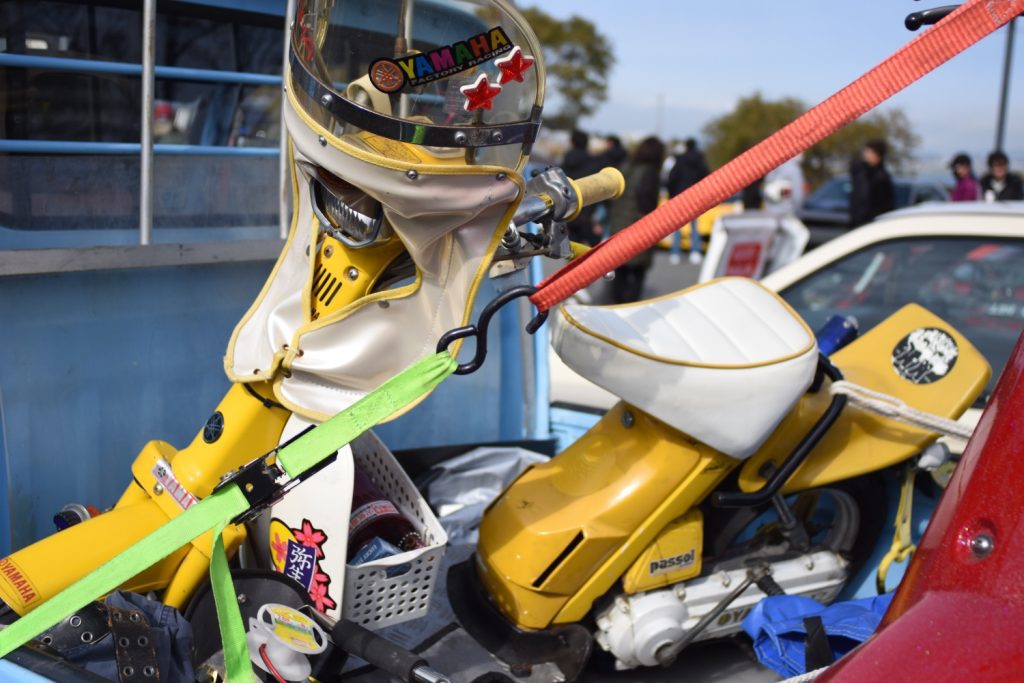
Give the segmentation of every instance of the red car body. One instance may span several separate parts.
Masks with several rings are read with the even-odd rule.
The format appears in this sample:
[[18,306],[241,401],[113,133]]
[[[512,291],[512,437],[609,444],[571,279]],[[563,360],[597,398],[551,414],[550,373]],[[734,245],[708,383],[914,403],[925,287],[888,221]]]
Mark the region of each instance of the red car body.
[[868,681],[987,682],[1024,680],[1024,337],[1020,338],[933,517],[877,633],[817,679],[823,683],[863,683]]

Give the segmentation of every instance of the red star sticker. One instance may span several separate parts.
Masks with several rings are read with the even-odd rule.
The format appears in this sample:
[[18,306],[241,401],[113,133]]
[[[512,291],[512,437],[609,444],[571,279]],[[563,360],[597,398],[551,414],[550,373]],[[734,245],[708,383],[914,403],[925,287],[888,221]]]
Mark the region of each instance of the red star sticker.
[[500,70],[499,83],[504,84],[514,81],[524,82],[524,73],[533,65],[535,60],[529,56],[524,56],[520,47],[516,45],[507,56],[497,59],[494,63]]
[[479,109],[484,109],[491,110],[493,105],[492,99],[501,92],[501,85],[491,85],[486,74],[482,72],[473,84],[460,87],[460,91],[467,97],[464,107],[466,111],[473,111]]

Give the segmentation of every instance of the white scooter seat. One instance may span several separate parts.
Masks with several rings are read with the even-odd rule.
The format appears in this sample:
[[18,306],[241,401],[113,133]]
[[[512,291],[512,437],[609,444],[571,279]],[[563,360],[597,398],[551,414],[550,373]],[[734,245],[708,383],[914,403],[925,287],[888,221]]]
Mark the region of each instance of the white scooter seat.
[[562,305],[555,317],[552,344],[563,361],[579,374],[667,424],[731,457],[743,459],[753,454],[803,394],[814,378],[818,353],[815,338],[808,326],[779,296],[751,279],[722,278],[649,301],[614,306]]

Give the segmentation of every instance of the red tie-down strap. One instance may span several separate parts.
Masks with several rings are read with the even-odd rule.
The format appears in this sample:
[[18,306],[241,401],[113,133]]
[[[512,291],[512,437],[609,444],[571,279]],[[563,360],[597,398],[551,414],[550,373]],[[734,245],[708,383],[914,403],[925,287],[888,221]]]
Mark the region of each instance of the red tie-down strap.
[[545,311],[645,250],[726,199],[868,111],[1024,12],[1024,0],[970,0],[852,83],[651,213],[546,278],[530,298],[540,311]]

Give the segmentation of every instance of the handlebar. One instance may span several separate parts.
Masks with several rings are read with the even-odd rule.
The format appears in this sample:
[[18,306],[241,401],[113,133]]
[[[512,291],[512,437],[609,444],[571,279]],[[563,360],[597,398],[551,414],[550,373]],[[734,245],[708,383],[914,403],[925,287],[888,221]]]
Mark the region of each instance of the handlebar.
[[[533,176],[526,185],[526,192],[517,209],[493,258],[492,277],[500,277],[524,268],[529,258],[537,256],[566,260],[579,256],[585,249],[571,242],[566,224],[580,215],[582,207],[621,196],[625,189],[625,180],[621,172],[613,167],[607,167],[596,173],[576,180],[569,178],[561,168],[552,166]],[[528,223],[541,223],[541,230],[536,232],[526,229]]]
[[625,181],[620,171],[613,167],[607,167],[596,173],[576,180],[568,178],[560,168],[552,167],[531,179],[527,187],[528,194],[521,203],[513,219],[513,223],[518,226],[549,216],[556,221],[567,221],[577,217],[584,206],[621,196],[625,188]]
[[605,167],[599,172],[576,180],[568,179],[570,184],[576,192],[578,199],[578,206],[573,215],[567,216],[565,220],[572,220],[578,216],[583,207],[603,201],[620,198],[625,190],[625,180],[623,174],[616,167]]

